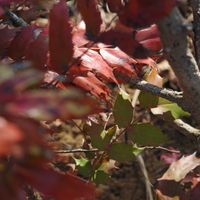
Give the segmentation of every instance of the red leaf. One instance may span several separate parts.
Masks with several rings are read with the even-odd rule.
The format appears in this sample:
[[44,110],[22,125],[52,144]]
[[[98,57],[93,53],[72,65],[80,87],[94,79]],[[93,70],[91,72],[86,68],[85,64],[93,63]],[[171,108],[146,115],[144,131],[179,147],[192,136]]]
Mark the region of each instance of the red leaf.
[[18,168],[18,175],[20,179],[26,182],[44,194],[44,195],[53,197],[57,200],[67,200],[65,199],[74,200],[94,200],[95,198],[95,189],[94,185],[81,179],[80,178],[70,174],[67,174],[63,175],[50,169],[45,169],[41,167],[39,168],[32,168],[27,169],[23,168]]
[[21,30],[13,40],[10,45],[8,51],[8,56],[9,56],[13,59],[18,59],[24,56],[26,51],[28,46],[34,39],[34,31],[33,27],[29,26],[22,28]]
[[133,67],[131,67],[131,65],[136,63],[137,62],[122,51],[120,49],[116,48],[101,48],[100,51],[100,53],[103,58],[108,64],[108,65],[113,67],[114,69],[119,68],[124,68],[128,71],[132,73],[133,73]]
[[[0,67],[0,74],[4,76],[2,79],[0,75],[0,94],[1,94],[0,98],[0,102],[4,102],[3,103],[14,100],[15,96],[25,90],[29,87],[39,83],[40,82],[41,82],[43,75],[36,70],[31,69],[22,71],[24,70],[19,71],[16,73],[7,67],[8,68]],[[6,74],[7,76],[7,77],[5,76]]]
[[159,36],[158,38],[148,39],[140,42],[140,44],[150,51],[153,51],[151,52],[153,56],[154,54],[162,49],[162,45]]
[[81,14],[84,21],[86,25],[86,31],[89,36],[97,36],[99,34],[100,30],[100,26],[102,23],[102,22],[101,18],[100,13],[97,6],[97,1],[95,0],[76,0],[77,6],[78,9]]
[[85,35],[85,30],[80,28],[74,28],[73,33],[73,41],[74,45],[76,45],[78,47],[82,47],[89,43],[90,43],[90,42]]
[[[9,188],[6,182],[5,184],[5,180],[0,180],[0,199],[5,200],[27,200],[26,196],[25,191],[24,191],[18,187],[17,183],[15,182],[11,184],[13,185],[9,185]],[[1,174],[0,176],[2,176]],[[12,189],[12,193],[11,191]]]
[[33,42],[31,42],[26,51],[25,58],[26,56],[26,59],[30,60],[35,68],[37,68],[41,70],[45,70],[45,66],[47,62],[48,44],[48,39],[45,35],[41,33]]
[[112,29],[106,32],[104,32],[100,35],[99,40],[101,42],[112,45],[117,46],[123,51],[129,55],[133,56],[134,57],[145,57],[148,55],[148,51],[143,47],[142,46],[139,42],[135,40],[132,33],[123,32],[121,31]]
[[123,7],[122,1],[120,0],[106,0],[106,2],[108,5],[110,11],[113,12],[119,12]]
[[0,0],[0,5],[3,6],[11,4],[12,2],[17,3],[24,2],[24,0]]
[[89,50],[85,48],[79,48],[79,51],[78,48],[75,52],[75,57],[79,57],[81,54],[81,62],[80,60],[81,66],[82,66],[86,68],[86,70],[90,71],[94,73],[98,76],[99,76],[104,79],[109,81],[117,83],[117,80],[116,80],[112,71],[112,67],[111,69],[107,64],[102,58],[98,52],[94,51],[89,49]]
[[0,117],[0,156],[5,155],[7,155],[14,151],[17,144],[18,143],[23,139],[23,134],[20,130],[16,125],[5,120],[4,118]]
[[64,0],[60,0],[59,3],[55,4],[50,12],[49,18],[50,22],[49,31],[49,42],[50,60],[50,64],[49,69],[56,72],[61,73],[67,70],[68,65],[72,59],[73,53],[72,35],[71,34],[72,29],[69,23],[68,11],[67,8],[66,3]]
[[89,97],[84,96],[83,93],[78,90],[72,88],[68,88],[61,91],[53,91],[49,90],[49,91],[38,90],[34,92],[28,92],[23,94],[18,97],[16,97],[14,101],[9,103],[5,106],[5,110],[13,115],[17,115],[29,117],[39,120],[43,120],[47,121],[56,119],[57,118],[63,119],[63,120],[75,118],[81,118],[94,113],[100,111],[97,102],[93,99]]
[[101,99],[102,97],[105,100],[109,101],[110,98],[109,97],[110,91],[108,87],[96,77],[93,73],[89,72],[87,75],[88,76],[77,76],[73,81],[74,84],[82,88],[87,91],[88,91],[95,96]]
[[16,29],[11,29],[7,27],[1,28],[0,26],[0,56],[5,56],[5,53],[7,49],[12,41],[16,34]]
[[3,8],[1,6],[0,8],[0,19],[4,14],[5,12]]
[[119,13],[119,18],[121,22],[128,26],[135,27],[139,27],[149,25],[169,14],[169,13],[175,5],[175,0],[130,0],[126,5]]
[[138,42],[143,41],[149,39],[156,38],[160,37],[158,29],[156,25],[155,24],[147,28],[143,29],[142,29],[136,32],[135,37],[135,38]]

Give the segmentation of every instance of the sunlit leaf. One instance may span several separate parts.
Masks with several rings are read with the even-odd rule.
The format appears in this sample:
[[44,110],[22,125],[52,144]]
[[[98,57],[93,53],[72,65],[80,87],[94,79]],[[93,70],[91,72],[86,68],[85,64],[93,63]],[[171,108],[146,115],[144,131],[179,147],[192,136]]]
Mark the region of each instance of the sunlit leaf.
[[152,67],[151,69],[147,68],[147,71],[145,73],[143,78],[148,82],[159,87],[162,87],[163,83],[163,79],[162,78],[158,73],[158,71],[156,67]]
[[172,163],[168,169],[159,180],[173,180],[177,182],[181,181],[190,171],[194,169],[198,166],[200,165],[200,158],[196,157],[195,153],[188,156],[184,156],[178,160]]
[[158,107],[154,108],[151,109],[151,112],[156,115],[163,115],[165,113],[170,111],[173,118],[176,119],[186,116],[187,117],[191,115],[189,113],[185,111],[175,103],[174,103],[162,98],[159,98]]
[[92,166],[90,161],[82,157],[83,158],[77,159],[75,159],[76,164],[78,169],[79,174],[86,178],[91,176],[92,172]]
[[110,93],[110,89],[101,81],[92,73],[90,72],[86,75],[88,76],[78,76],[74,78],[73,82],[76,86],[80,87],[89,92],[95,96],[99,98],[106,99],[104,100],[108,100],[110,99],[109,95]]
[[93,50],[89,50],[85,48],[80,48],[79,50],[75,51],[75,54],[83,54],[81,57],[81,67],[82,65],[85,69],[86,70],[90,71],[96,74],[104,79],[112,82],[117,83],[117,80],[116,80],[111,67],[107,64],[101,56],[100,54]]

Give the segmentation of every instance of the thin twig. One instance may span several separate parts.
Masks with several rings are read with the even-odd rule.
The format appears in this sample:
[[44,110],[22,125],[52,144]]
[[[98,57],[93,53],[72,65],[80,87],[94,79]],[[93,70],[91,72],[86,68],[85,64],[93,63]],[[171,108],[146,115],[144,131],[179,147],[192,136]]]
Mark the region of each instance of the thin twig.
[[138,162],[140,166],[140,168],[143,174],[145,180],[146,194],[146,200],[154,200],[151,187],[152,187],[152,185],[149,179],[147,170],[145,165],[144,160],[142,156],[143,155],[139,155],[136,157]]
[[143,148],[148,149],[156,149],[166,151],[172,153],[180,154],[178,153],[180,153],[180,151],[166,148],[161,146],[155,146],[157,147],[151,146],[146,146]]
[[[149,200],[153,200],[153,196],[151,186],[152,188],[152,186],[149,179],[147,170],[145,164],[144,160],[141,154],[140,154],[136,156],[136,158],[140,166],[140,168],[143,174],[144,178],[145,185],[146,191],[146,199]],[[137,91],[136,89],[132,99],[132,104],[133,108],[135,108],[138,98],[140,94],[140,90],[137,89]]]
[[53,152],[58,153],[81,153],[94,152],[98,152],[101,150],[95,149],[66,149],[68,150],[64,149],[62,150],[56,150]]

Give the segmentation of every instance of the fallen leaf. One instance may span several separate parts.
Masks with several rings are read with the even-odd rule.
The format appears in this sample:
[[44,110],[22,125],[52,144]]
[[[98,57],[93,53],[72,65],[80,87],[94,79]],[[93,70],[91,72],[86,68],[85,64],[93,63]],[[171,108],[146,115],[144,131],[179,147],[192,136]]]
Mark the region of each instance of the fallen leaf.
[[198,166],[200,165],[200,158],[197,158],[195,153],[192,154],[188,156],[184,156],[178,160],[172,163],[168,169],[159,180],[173,180],[177,182],[181,181],[186,175]]

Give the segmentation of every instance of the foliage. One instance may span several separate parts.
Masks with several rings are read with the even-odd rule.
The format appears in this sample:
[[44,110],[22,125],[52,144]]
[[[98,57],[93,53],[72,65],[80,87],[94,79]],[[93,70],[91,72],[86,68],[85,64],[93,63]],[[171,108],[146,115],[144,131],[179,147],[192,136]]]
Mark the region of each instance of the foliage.
[[[106,184],[110,179],[109,170],[115,167],[114,162],[124,162],[132,160],[150,146],[157,146],[168,142],[167,138],[163,132],[152,124],[138,122],[135,118],[135,106],[132,96],[123,89],[123,84],[127,83],[129,79],[137,80],[142,78],[158,87],[162,87],[162,79],[158,73],[156,62],[161,56],[162,46],[156,22],[169,14],[175,5],[175,0],[137,0],[121,1],[107,0],[103,1],[91,0],[76,0],[75,5],[83,21],[75,25],[69,14],[69,3],[64,0],[55,1],[29,0],[0,0],[0,56],[1,60],[0,75],[0,135],[0,199],[13,200],[26,199],[25,186],[30,185],[45,196],[61,200],[95,199],[95,184]],[[80,147],[81,154],[65,155],[65,149],[59,147],[53,138],[58,134],[54,126],[57,122],[61,123],[61,129],[66,133],[64,125],[69,124],[78,128],[83,140]],[[163,113],[169,111],[175,119],[190,115],[176,104],[164,100],[147,93],[141,93],[139,99],[141,107],[152,110],[152,113],[157,114],[155,108]],[[169,171],[174,167],[180,167],[189,160],[191,164],[179,174],[170,174],[170,180],[177,181],[184,179],[187,174],[199,164],[199,159],[192,155],[175,162],[160,181],[169,180]],[[109,10],[119,17],[113,25],[105,23],[99,6],[106,3]],[[75,167],[69,172],[65,172],[61,167],[57,167],[59,162],[66,161]],[[10,14],[15,12],[27,22],[22,22],[19,17]],[[41,23],[41,16],[46,18],[45,24]],[[105,121],[100,119],[102,115],[107,117]],[[123,135],[127,141],[122,142]],[[124,79],[118,77],[124,75]]]

